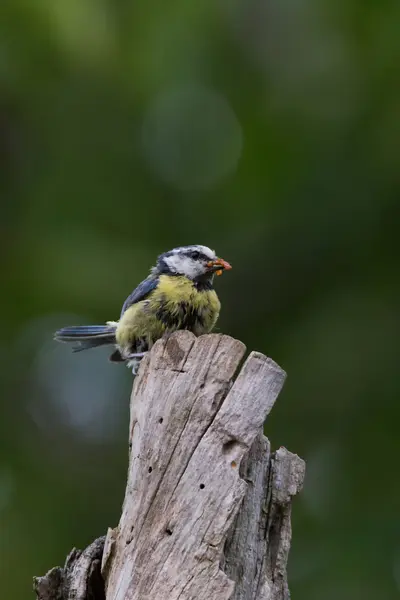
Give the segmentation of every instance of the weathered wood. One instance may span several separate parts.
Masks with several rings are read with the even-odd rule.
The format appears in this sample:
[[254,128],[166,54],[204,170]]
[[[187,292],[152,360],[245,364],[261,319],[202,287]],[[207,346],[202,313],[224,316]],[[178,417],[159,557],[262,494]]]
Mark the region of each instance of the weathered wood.
[[[182,331],[159,341],[143,360],[132,390],[131,408],[128,481],[119,526],[108,531],[103,552],[102,567],[107,600],[287,600],[289,596],[286,573],[286,566],[290,543],[290,499],[301,487],[304,474],[304,462],[284,449],[271,454],[268,440],[262,434],[262,426],[284,382],[285,374],[272,360],[257,352],[252,352],[234,381],[245,351],[244,345],[228,336],[213,334],[196,338],[191,333]],[[90,559],[79,569],[66,567],[36,580],[38,600],[103,600],[103,589],[88,592],[83,585],[92,569]]]
[[247,485],[239,474],[239,465],[253,443],[284,382],[285,374],[273,361],[256,352],[250,354],[233,386],[232,380],[246,350],[242,343],[222,335],[211,335],[198,338],[187,332],[181,332],[166,340],[160,340],[142,365],[132,393],[131,442],[128,483],[121,519],[103,562],[103,571],[106,581],[107,600],[140,600],[160,599],[177,600],[229,600],[234,592],[234,582],[220,568],[223,547],[230,527],[246,493]]
[[269,440],[260,432],[243,461],[239,472],[248,486],[244,500],[228,534],[224,550],[222,565],[225,572],[236,584],[231,600],[288,600],[290,596],[288,587],[286,570],[291,538],[291,498],[300,491],[304,479],[305,467],[304,461],[284,448],[280,448],[275,454],[271,455]]
[[68,556],[64,568],[56,567],[50,570],[44,577],[34,577],[34,590],[37,595],[37,600],[105,600],[104,583],[101,574],[100,569],[105,539],[105,535],[96,540],[89,546],[84,551],[80,551],[74,548]]

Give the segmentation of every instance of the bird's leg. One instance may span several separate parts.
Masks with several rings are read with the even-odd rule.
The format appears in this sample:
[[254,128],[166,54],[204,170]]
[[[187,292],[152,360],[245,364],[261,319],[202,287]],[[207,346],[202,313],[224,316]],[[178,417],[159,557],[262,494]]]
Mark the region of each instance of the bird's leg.
[[136,359],[140,359],[144,357],[147,353],[148,352],[142,352],[138,353],[135,353],[127,354],[126,357],[127,360]]

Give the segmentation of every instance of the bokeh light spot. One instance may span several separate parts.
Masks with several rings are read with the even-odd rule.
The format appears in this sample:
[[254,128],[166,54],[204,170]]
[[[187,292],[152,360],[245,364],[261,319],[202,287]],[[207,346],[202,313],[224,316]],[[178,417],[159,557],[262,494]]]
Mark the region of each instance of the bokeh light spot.
[[144,119],[142,131],[142,141],[144,154],[153,171],[160,179],[174,187],[183,190],[211,189],[235,170],[242,151],[242,128],[235,114],[226,99],[214,90],[198,85],[184,85],[166,91],[157,96],[150,105]]

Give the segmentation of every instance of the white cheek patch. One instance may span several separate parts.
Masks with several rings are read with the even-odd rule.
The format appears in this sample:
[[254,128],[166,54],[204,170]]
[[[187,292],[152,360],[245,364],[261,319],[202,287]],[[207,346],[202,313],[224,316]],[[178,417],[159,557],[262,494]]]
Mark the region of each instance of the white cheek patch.
[[198,250],[202,255],[203,254],[209,258],[209,260],[214,260],[216,259],[216,255],[214,251],[207,247],[202,245],[195,245],[189,248],[194,251]]
[[179,254],[175,254],[165,258],[165,261],[168,266],[173,272],[177,273],[182,274],[192,279],[201,274],[202,270],[202,266],[197,262],[186,256],[183,256]]

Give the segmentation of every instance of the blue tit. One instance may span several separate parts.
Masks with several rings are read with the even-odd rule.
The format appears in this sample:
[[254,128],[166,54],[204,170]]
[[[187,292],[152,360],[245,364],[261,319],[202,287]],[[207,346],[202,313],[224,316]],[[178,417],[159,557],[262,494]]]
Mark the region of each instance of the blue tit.
[[124,362],[136,372],[140,360],[156,341],[164,335],[179,330],[189,330],[197,336],[210,332],[213,328],[218,318],[220,310],[220,302],[213,286],[214,275],[220,275],[223,271],[231,269],[231,264],[217,257],[214,251],[203,245],[180,246],[160,255],[157,260],[156,266],[152,268],[148,277],[137,286],[124,302],[119,321],[109,321],[104,325],[79,326],[62,328],[55,333],[54,337],[57,341],[74,343],[73,351],[77,352],[103,345],[113,345],[115,349],[109,358],[113,362]]

